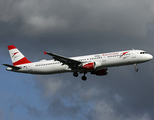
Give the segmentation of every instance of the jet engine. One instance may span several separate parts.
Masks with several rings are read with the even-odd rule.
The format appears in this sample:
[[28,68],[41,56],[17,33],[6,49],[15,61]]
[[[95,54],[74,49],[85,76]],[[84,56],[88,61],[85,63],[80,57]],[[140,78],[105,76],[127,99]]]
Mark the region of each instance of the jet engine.
[[101,65],[103,65],[99,62],[88,62],[90,63],[86,63],[82,64],[82,68],[86,70],[92,70],[101,68]]
[[95,62],[90,62],[92,63],[87,63],[83,64],[82,68],[86,70],[90,70],[95,69]]
[[105,69],[101,69],[96,71],[92,71],[91,74],[94,74],[99,76],[103,76],[108,74],[108,69],[106,67]]

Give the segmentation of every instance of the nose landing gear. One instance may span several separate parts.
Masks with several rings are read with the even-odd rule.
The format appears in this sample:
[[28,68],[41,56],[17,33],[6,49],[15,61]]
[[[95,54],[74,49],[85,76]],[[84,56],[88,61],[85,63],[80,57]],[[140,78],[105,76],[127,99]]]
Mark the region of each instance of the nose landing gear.
[[138,71],[137,64],[134,64],[135,70],[137,73]]

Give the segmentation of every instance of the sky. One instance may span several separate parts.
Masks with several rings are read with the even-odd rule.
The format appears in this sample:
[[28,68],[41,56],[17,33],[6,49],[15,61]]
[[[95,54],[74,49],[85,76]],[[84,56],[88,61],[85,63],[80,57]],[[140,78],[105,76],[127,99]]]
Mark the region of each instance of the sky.
[[72,73],[68,73],[51,75],[34,75],[17,73],[6,71],[6,67],[1,64],[12,64],[7,47],[9,45],[14,45],[31,61],[38,61],[44,59],[51,60],[52,56],[44,56],[43,51],[51,52],[68,57],[85,55],[123,50],[138,49],[145,50],[154,56],[154,33],[154,0],[105,0],[67,0],[63,1],[59,0],[15,0],[11,1],[7,0],[0,0],[0,64],[1,62],[0,71],[0,119],[3,120],[55,120],[100,120],[154,120],[154,73],[154,60],[138,65],[139,72],[135,72],[133,65],[127,66],[109,68],[109,73],[105,76],[98,76],[87,74],[87,81],[85,82],[81,80],[81,74],[78,78],[73,77]]

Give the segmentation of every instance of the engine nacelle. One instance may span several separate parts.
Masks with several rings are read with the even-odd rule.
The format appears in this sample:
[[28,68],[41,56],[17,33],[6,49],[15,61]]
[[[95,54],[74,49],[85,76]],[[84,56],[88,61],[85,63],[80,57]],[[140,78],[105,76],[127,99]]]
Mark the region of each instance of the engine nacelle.
[[94,74],[99,76],[103,76],[108,74],[108,69],[107,68],[105,69],[101,69],[96,71],[92,71],[91,74]]
[[92,63],[87,63],[83,64],[82,68],[86,70],[91,70],[95,69],[95,62],[90,62]]

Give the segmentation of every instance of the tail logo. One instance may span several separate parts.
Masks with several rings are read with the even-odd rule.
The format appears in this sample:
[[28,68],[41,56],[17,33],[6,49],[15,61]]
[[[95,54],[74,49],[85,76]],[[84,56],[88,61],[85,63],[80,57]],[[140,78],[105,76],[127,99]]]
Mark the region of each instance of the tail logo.
[[18,53],[20,52],[16,52],[12,54],[14,55],[11,57],[13,57]]

